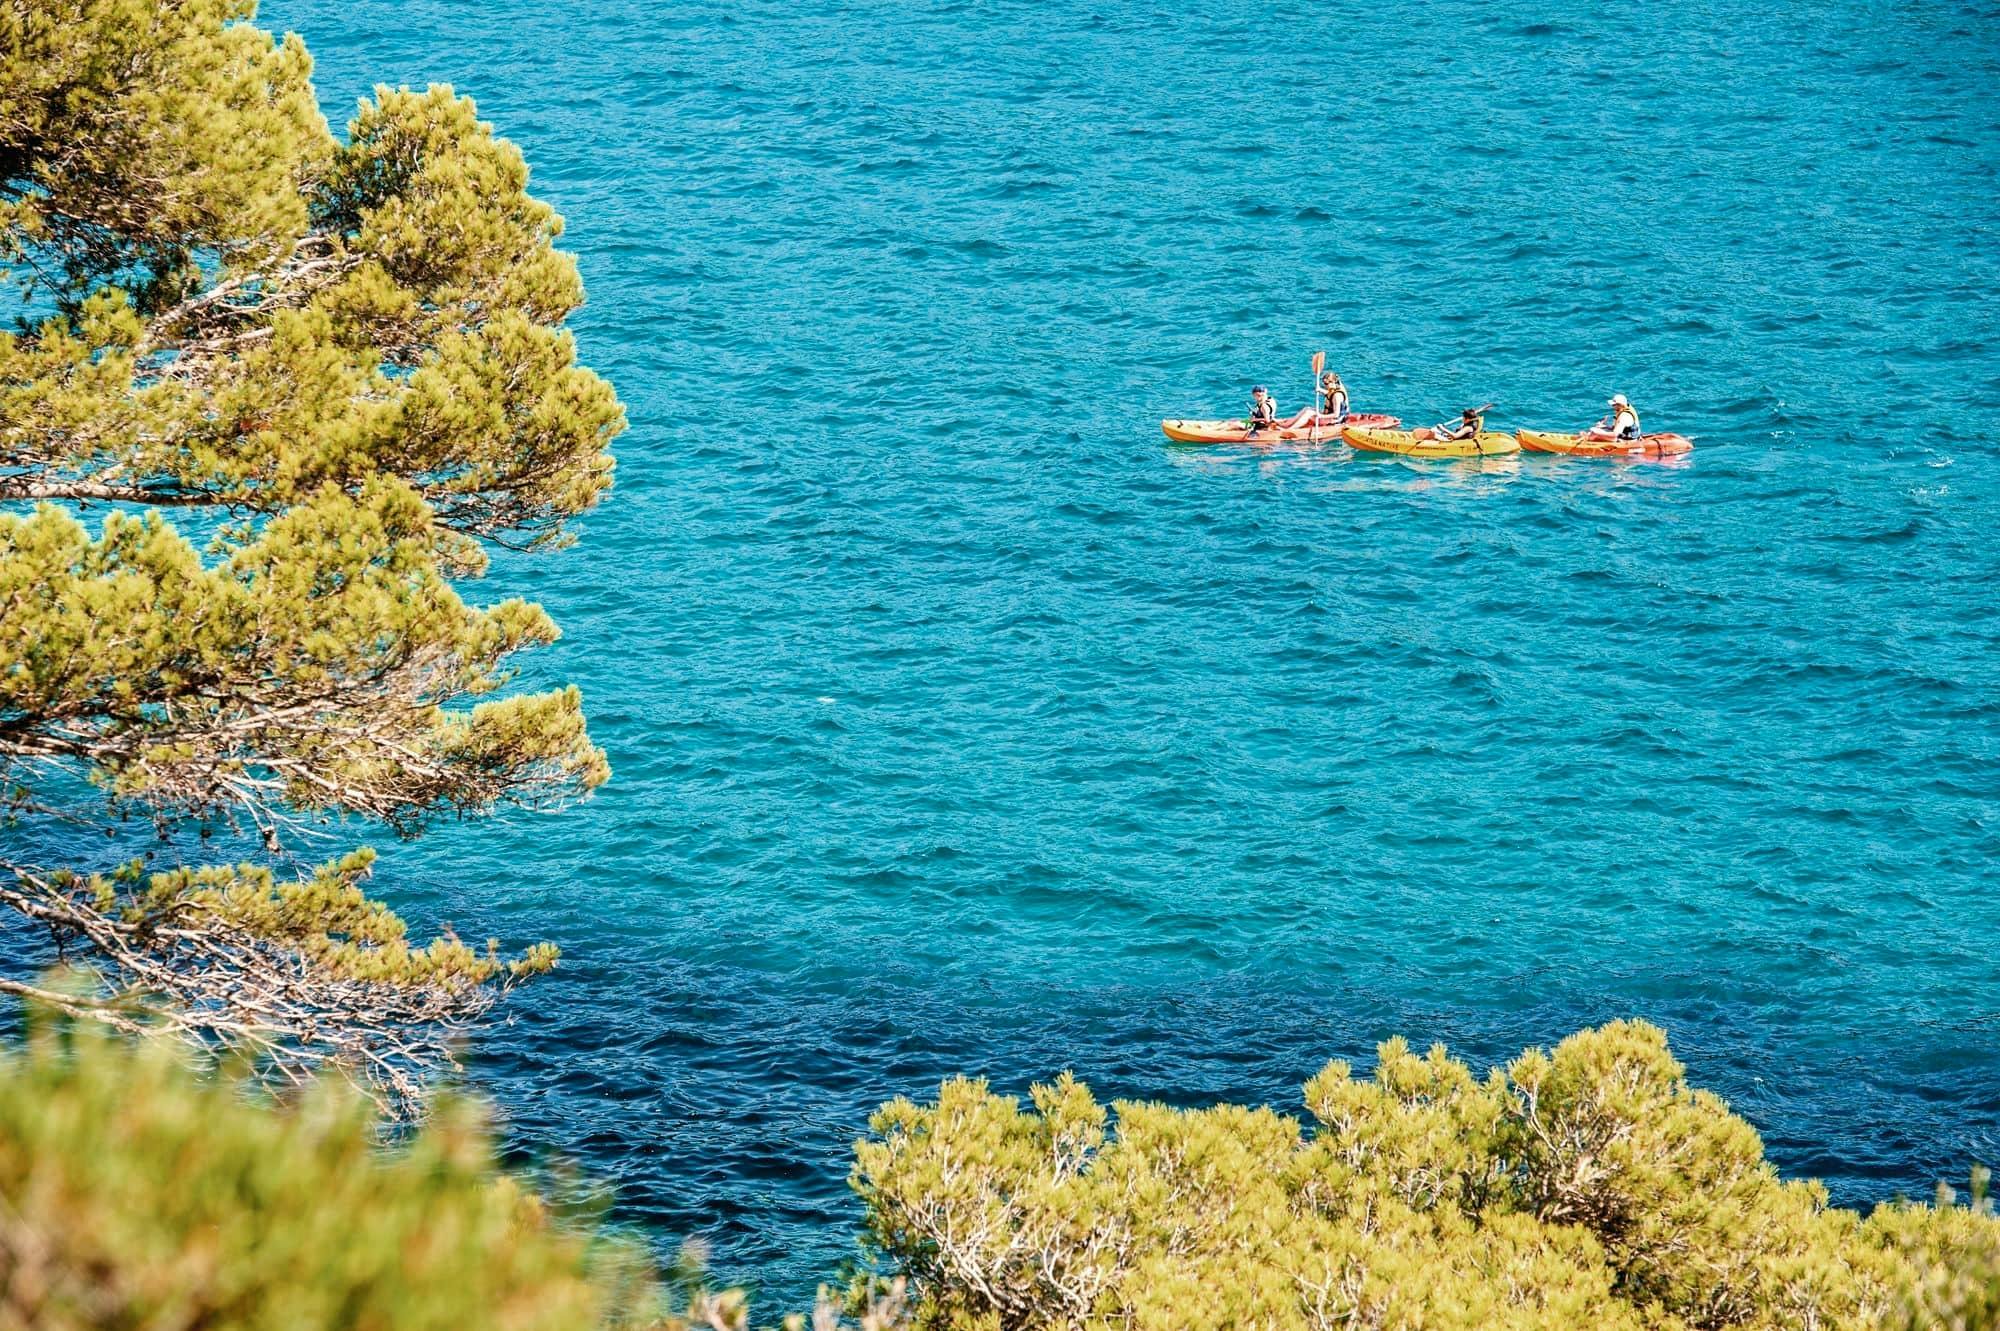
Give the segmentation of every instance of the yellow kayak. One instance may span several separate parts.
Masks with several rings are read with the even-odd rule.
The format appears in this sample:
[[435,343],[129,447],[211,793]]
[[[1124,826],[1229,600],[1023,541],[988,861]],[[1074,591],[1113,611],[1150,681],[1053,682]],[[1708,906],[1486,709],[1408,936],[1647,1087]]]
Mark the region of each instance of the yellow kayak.
[[1343,440],[1356,450],[1425,458],[1459,458],[1506,455],[1519,452],[1521,445],[1513,434],[1485,431],[1474,438],[1459,440],[1438,439],[1428,427],[1411,430],[1393,430],[1348,428],[1342,431]]

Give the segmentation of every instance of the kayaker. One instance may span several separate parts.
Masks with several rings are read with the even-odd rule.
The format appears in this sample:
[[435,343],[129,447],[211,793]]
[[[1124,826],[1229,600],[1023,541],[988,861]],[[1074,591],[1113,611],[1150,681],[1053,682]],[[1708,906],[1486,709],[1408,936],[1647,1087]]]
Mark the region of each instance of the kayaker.
[[1348,395],[1337,374],[1329,371],[1322,374],[1316,393],[1317,406],[1309,406],[1281,424],[1285,429],[1306,429],[1316,423],[1323,428],[1333,428],[1343,423],[1348,413]]
[[1275,428],[1277,424],[1277,405],[1264,386],[1253,387],[1248,419],[1249,433],[1253,435],[1266,428]]
[[1460,421],[1456,423],[1440,423],[1432,428],[1433,437],[1443,440],[1462,440],[1474,438],[1484,431],[1484,418],[1480,408],[1468,408],[1463,411]]
[[1639,440],[1642,435],[1641,425],[1635,410],[1623,394],[1619,392],[1606,402],[1612,410],[1610,415],[1600,421],[1585,433],[1584,437],[1605,440]]
[[1345,421],[1349,411],[1349,397],[1343,383],[1337,374],[1329,370],[1322,375],[1320,386],[1320,396],[1322,403],[1322,416],[1331,419],[1325,423],[1338,425]]

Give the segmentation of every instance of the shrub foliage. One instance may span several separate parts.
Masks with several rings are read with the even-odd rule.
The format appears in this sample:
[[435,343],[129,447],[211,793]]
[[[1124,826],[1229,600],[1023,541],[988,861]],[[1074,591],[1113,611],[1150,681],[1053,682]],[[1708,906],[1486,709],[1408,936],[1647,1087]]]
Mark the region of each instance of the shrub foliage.
[[[24,1048],[0,1054],[0,1331],[299,1331],[304,1328],[392,1331],[746,1331],[749,1305],[740,1290],[712,1293],[702,1286],[699,1249],[691,1247],[661,1273],[632,1235],[606,1227],[591,1209],[553,1209],[532,1187],[498,1167],[489,1128],[474,1103],[449,1100],[387,1150],[377,1108],[344,1079],[324,1079],[278,1106],[236,1076],[197,1075],[181,1042],[118,1039],[97,1026],[42,1024]],[[903,1292],[892,1285],[853,1304],[860,1331],[896,1331],[905,1325]],[[856,1325],[824,1298],[811,1316],[785,1319],[789,1331],[855,1331]]]
[[327,1081],[282,1112],[251,1102],[237,1083],[193,1078],[179,1050],[154,1041],[115,1041],[92,1030],[38,1033],[27,1050],[0,1059],[0,1325],[66,1331],[88,1328],[283,1328],[351,1326],[417,1331],[479,1324],[523,1330],[591,1327],[620,1306],[615,1265],[594,1264],[591,1241],[557,1228],[535,1196],[496,1169],[480,1121],[467,1105],[446,1106],[394,1153],[380,1152],[369,1107],[345,1086]]
[[[1035,1089],[1031,1108],[965,1080],[947,1082],[934,1106],[885,1105],[854,1167],[880,1272],[855,1279],[846,1310],[865,1331],[911,1328],[1372,1328],[1405,1331],[1753,1328],[1989,1331],[2000,1324],[2000,1228],[1977,1175],[1971,1205],[1887,1205],[1867,1218],[1828,1205],[1818,1185],[1777,1179],[1751,1130],[1709,1094],[1689,1089],[1658,1030],[1621,1022],[1531,1053],[1482,1081],[1438,1050],[1420,1058],[1392,1040],[1367,1081],[1333,1063],[1306,1087],[1314,1129],[1266,1109],[1101,1105],[1069,1077]],[[375,1108],[342,1079],[326,1079],[276,1105],[236,1076],[196,1075],[179,1043],[112,1038],[95,1025],[48,1024],[0,1060],[0,1329],[348,1327],[404,1331],[480,1326],[527,1331],[744,1331],[750,1312],[741,1292],[706,1292],[693,1261],[659,1275],[629,1236],[604,1228],[590,1211],[554,1209],[497,1161],[478,1108],[451,1099],[387,1147]],[[787,1327],[837,1331],[850,1323],[826,1300]]]
[[1970,1207],[1885,1205],[1868,1218],[1831,1206],[1820,1184],[1778,1178],[1754,1129],[1711,1093],[1691,1088],[1658,1028],[1620,1021],[1520,1057],[1482,1080],[1438,1046],[1419,1057],[1399,1039],[1383,1044],[1371,1079],[1335,1061],[1304,1087],[1313,1129],[1267,1108],[1176,1109],[1132,1101],[1105,1108],[1070,1076],[1033,1088],[1030,1108],[973,1080],[948,1081],[930,1106],[899,1099],[877,1112],[853,1172],[879,1262],[912,1278],[925,1325],[993,1331],[1067,1328],[1556,1329],[1991,1328],[2000,1312],[2000,1226],[1982,1193]]

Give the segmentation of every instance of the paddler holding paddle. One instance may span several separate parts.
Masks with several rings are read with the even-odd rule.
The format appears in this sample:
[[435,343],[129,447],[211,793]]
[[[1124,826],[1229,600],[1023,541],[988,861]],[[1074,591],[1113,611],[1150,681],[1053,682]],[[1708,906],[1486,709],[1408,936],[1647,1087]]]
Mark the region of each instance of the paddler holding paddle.
[[1339,375],[1330,370],[1321,375],[1320,388],[1323,418],[1321,423],[1337,427],[1344,423],[1349,412],[1349,396]]
[[1281,424],[1287,429],[1306,429],[1316,424],[1319,428],[1337,430],[1345,421],[1349,411],[1349,398],[1343,383],[1337,374],[1329,370],[1319,376],[1316,391],[1317,405],[1302,410]]
[[1453,424],[1441,423],[1432,427],[1432,434],[1435,439],[1455,441],[1475,438],[1484,431],[1484,413],[1492,407],[1492,402],[1475,408],[1465,409],[1459,422]]
[[1642,432],[1638,416],[1623,393],[1618,393],[1606,402],[1612,413],[1582,434],[1585,439],[1607,441],[1611,440],[1636,441],[1641,440]]

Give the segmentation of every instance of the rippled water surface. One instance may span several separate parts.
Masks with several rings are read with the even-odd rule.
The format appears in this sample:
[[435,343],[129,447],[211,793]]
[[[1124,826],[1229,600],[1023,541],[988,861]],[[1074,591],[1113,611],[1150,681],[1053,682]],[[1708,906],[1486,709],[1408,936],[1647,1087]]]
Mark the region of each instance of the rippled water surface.
[[[663,1236],[707,1232],[725,1271],[796,1295],[852,1248],[846,1148],[875,1102],[966,1070],[1010,1087],[1073,1066],[1103,1092],[1293,1104],[1304,1077],[1397,1031],[1488,1061],[1614,1015],[1663,1022],[1693,1071],[1764,1130],[1775,1158],[1863,1204],[1999,1155],[2000,696],[2000,298],[2000,13],[1989,4],[1357,5],[933,3],[283,0],[262,17],[306,35],[334,118],[373,82],[452,81],[527,152],[591,287],[578,337],[630,406],[617,490],[566,555],[503,565],[491,586],[543,598],[569,635],[532,673],[581,683],[617,779],[569,815],[454,828],[390,855],[382,889],[418,917],[562,944],[566,968],[520,997],[476,1065],[527,1147],[579,1157]],[[1159,417],[1233,412],[1252,381],[1294,406],[1322,346],[1366,407],[1425,421],[1490,397],[1502,426],[1587,423],[1613,389],[1700,444],[1685,465],[1357,460],[1343,446],[1201,451],[1164,445]]]

